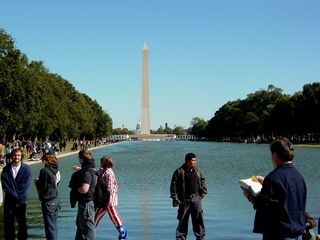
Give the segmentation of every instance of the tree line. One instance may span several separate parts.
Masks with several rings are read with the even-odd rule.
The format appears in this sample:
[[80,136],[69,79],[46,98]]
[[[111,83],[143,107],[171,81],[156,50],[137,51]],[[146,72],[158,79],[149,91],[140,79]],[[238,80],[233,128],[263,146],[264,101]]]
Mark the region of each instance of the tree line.
[[286,136],[296,143],[320,143],[320,82],[315,82],[304,85],[302,91],[297,92],[292,95],[284,94],[282,89],[271,85],[264,89],[248,94],[246,98],[227,102],[215,112],[214,116],[208,121],[198,117],[194,117],[190,124],[191,127],[187,129],[180,127],[175,128],[174,130],[160,127],[156,133],[175,133],[178,128],[180,133],[196,135],[198,140],[220,141],[243,142],[269,142],[276,137]]
[[283,93],[281,89],[270,84],[266,90],[260,90],[247,95],[246,99],[240,100],[230,101],[223,105],[206,124],[200,130],[200,136],[210,140],[227,141],[251,141],[268,142],[275,137],[285,136],[291,139],[295,142],[320,142],[320,82],[303,85],[303,90],[295,93],[291,96]]
[[26,139],[35,138],[44,140],[75,139],[81,138],[91,139],[109,135],[112,133],[112,120],[97,102],[86,95],[77,91],[74,86],[60,76],[49,72],[44,65],[42,61],[29,61],[26,55],[16,48],[14,39],[2,29],[0,27],[0,84],[1,88],[0,107],[0,136],[2,140],[9,141],[13,139]]

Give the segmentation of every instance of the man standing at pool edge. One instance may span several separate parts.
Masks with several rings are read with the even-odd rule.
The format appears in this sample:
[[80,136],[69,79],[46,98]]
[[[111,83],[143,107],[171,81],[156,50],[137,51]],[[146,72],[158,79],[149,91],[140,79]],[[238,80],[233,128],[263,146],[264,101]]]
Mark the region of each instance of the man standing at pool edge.
[[196,157],[194,153],[188,153],[185,157],[185,162],[182,166],[175,170],[172,177],[170,189],[171,196],[173,203],[173,207],[179,207],[178,210],[177,218],[179,221],[176,231],[176,240],[185,240],[187,236],[188,230],[188,224],[190,213],[191,215],[194,235],[196,236],[196,240],[205,240],[205,229],[203,217],[203,211],[202,207],[201,200],[207,193],[207,188],[205,179],[200,169],[196,167]]

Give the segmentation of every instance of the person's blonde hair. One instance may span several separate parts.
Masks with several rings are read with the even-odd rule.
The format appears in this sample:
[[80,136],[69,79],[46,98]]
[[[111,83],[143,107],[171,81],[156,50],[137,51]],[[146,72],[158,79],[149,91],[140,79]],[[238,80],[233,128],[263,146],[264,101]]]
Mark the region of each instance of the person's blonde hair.
[[23,161],[25,156],[23,151],[19,146],[18,148],[14,148],[10,154],[11,154],[11,158],[13,158],[13,157],[16,152],[20,152],[21,154],[21,161]]

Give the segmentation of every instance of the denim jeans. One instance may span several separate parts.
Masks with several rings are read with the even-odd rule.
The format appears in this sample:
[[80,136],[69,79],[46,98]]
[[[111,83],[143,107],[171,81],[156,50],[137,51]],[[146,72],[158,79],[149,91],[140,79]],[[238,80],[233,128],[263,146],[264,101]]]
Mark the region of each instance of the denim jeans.
[[42,201],[42,210],[44,223],[45,227],[45,231],[46,239],[49,240],[57,240],[58,238],[57,225],[58,212],[60,207],[59,204],[59,200],[56,198],[53,199],[48,201]]
[[301,236],[293,238],[283,237],[272,236],[266,235],[264,233],[262,240],[301,240],[302,238]]
[[75,240],[95,240],[95,223],[94,225],[95,210],[93,201],[91,201],[86,203],[82,203],[78,202],[78,210],[76,222],[77,228],[76,237],[75,235]]

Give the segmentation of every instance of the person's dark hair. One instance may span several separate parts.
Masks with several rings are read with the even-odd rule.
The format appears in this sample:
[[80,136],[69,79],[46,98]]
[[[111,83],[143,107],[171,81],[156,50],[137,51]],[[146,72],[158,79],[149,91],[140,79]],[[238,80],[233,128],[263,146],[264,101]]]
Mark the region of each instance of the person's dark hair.
[[100,160],[100,165],[103,169],[112,168],[113,166],[113,161],[111,157],[112,156],[107,155],[105,156],[103,156]]
[[185,157],[185,162],[190,161],[193,159],[191,158],[196,158],[196,155],[193,153],[187,153]]
[[81,159],[85,161],[88,161],[92,159],[92,153],[91,151],[86,149],[81,149],[83,150],[80,150],[78,155],[79,157],[79,159]]
[[14,148],[11,152],[11,156],[13,159],[13,155],[14,156],[16,152],[21,152],[21,162],[24,158],[24,154],[22,149],[18,148]]
[[286,138],[278,138],[271,143],[270,148],[271,153],[277,153],[278,156],[282,162],[285,162],[292,161],[294,157],[294,149],[292,143]]

